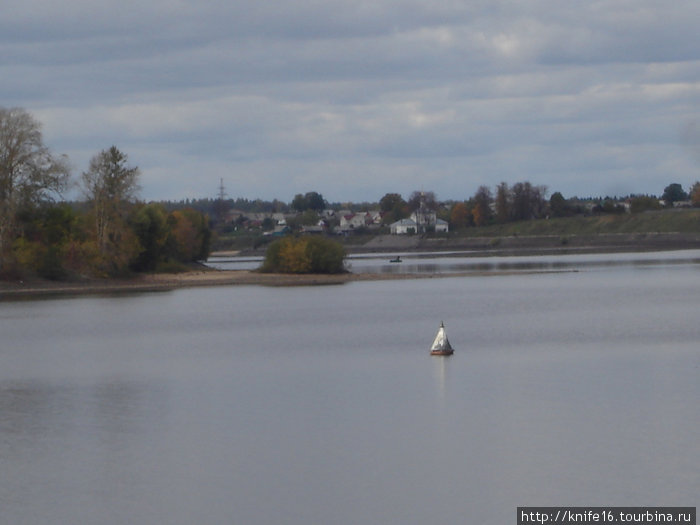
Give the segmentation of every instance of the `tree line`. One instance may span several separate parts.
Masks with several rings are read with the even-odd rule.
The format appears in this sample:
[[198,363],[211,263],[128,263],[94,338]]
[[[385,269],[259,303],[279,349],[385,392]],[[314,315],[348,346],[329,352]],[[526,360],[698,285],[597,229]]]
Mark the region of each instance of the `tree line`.
[[[140,171],[129,163],[127,155],[114,146],[101,151],[92,157],[87,168],[76,181],[72,179],[70,164],[65,156],[55,157],[44,144],[39,123],[22,108],[0,108],[0,277],[19,278],[29,273],[52,279],[119,276],[134,272],[176,268],[181,264],[208,258],[211,240],[211,231],[208,216],[190,208],[167,211],[163,205],[156,203],[146,204],[138,200]],[[79,185],[85,200],[71,204],[59,201],[63,194],[74,185]]]
[[[670,207],[681,202],[700,208],[700,182],[696,182],[686,192],[678,182],[667,185],[660,197],[649,195],[631,195],[624,197],[608,197],[566,198],[558,191],[549,196],[547,187],[524,181],[510,185],[503,182],[494,187],[480,186],[472,197],[461,201],[439,201],[432,191],[414,191],[406,200],[400,193],[387,193],[377,202],[350,203],[333,203],[326,201],[318,191],[296,195],[290,204],[278,200],[270,201],[240,199],[221,201],[203,199],[196,201],[199,210],[208,212],[215,217],[214,208],[225,211],[233,209],[242,213],[232,227],[244,226],[246,222],[246,213],[275,213],[296,214],[296,218],[288,219],[287,223],[290,227],[316,224],[321,219],[323,210],[346,210],[350,212],[379,210],[382,214],[382,224],[387,225],[410,216],[421,205],[436,213],[437,217],[448,222],[452,230],[518,221],[554,217],[565,217],[577,215],[634,213]],[[324,220],[332,225],[339,219],[325,215]],[[273,223],[266,224],[262,224],[263,229],[272,229]],[[195,201],[186,201],[178,205],[191,203],[195,205]],[[175,203],[165,203],[166,207]]]
[[[450,224],[452,230],[515,221],[593,213],[639,212],[684,201],[700,207],[700,181],[685,191],[679,183],[668,184],[660,198],[648,195],[631,195],[623,202],[618,198],[599,199],[591,206],[576,198],[565,199],[559,191],[547,198],[547,188],[524,181],[509,185],[503,181],[493,189],[481,185],[472,197],[461,201],[438,201],[433,192],[414,191],[406,201],[399,193],[386,193],[377,203],[328,203],[320,193],[312,191],[295,195],[291,202],[238,199],[202,199],[177,202],[139,202],[139,169],[129,164],[127,155],[114,146],[101,151],[90,160],[88,168],[74,181],[67,156],[54,156],[44,144],[39,124],[25,109],[0,107],[0,276],[17,276],[30,271],[49,278],[84,276],[114,276],[173,267],[178,264],[207,259],[212,241],[212,224],[221,229],[229,209],[237,208],[248,213],[297,213],[290,225],[315,224],[326,209],[357,211],[381,210],[385,226],[406,217],[420,207],[425,207]],[[62,201],[63,194],[74,185],[81,187],[84,199],[73,203]]]

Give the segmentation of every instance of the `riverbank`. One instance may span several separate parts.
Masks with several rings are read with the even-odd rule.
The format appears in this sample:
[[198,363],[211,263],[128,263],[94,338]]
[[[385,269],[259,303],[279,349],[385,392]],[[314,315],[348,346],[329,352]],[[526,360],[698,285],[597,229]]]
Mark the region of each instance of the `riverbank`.
[[8,281],[0,282],[0,300],[79,295],[104,295],[167,291],[189,287],[247,285],[284,286],[340,285],[352,281],[429,278],[434,276],[411,274],[358,274],[348,273],[331,275],[309,274],[296,275],[290,274],[269,274],[246,270],[203,270],[172,274],[163,274],[143,275],[127,279],[94,280],[69,282],[34,279],[25,281]]
[[[219,270],[203,267],[189,272],[166,274],[146,274],[127,279],[88,280],[67,282],[36,279],[19,281],[0,281],[0,300],[71,295],[133,293],[167,291],[185,287],[237,285],[294,286],[337,285],[353,281],[432,278],[477,275],[502,275],[504,272],[482,272],[474,271],[444,274],[388,273],[349,273],[328,275],[310,274],[297,275],[260,273],[252,270]],[[700,234],[684,233],[649,233],[645,234],[614,234],[583,236],[519,236],[488,238],[449,238],[414,236],[376,236],[370,241],[350,251],[356,253],[414,253],[443,251],[473,256],[553,255],[584,253],[606,253],[662,251],[692,249],[700,249]]]

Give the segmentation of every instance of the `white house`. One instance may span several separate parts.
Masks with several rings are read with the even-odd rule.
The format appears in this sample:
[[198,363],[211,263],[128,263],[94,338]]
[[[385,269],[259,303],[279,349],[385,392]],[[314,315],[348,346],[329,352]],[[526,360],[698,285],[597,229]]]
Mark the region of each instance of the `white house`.
[[341,231],[347,231],[365,227],[373,224],[373,220],[372,215],[368,212],[360,212],[358,213],[352,213],[341,216],[339,226]]
[[391,234],[403,234],[425,232],[429,228],[434,228],[435,232],[449,232],[449,226],[446,221],[437,218],[434,212],[431,214],[418,215],[414,212],[410,218],[397,221],[391,224],[390,227]]
[[416,220],[410,219],[402,219],[391,224],[390,227],[391,234],[395,234],[399,235],[404,234],[414,233],[418,232]]
[[425,202],[425,194],[421,192],[419,207],[411,215],[409,219],[405,219],[395,222],[390,226],[392,234],[423,233],[428,231],[443,232],[448,232],[449,228],[448,224],[445,220],[438,219],[436,211],[429,208]]
[[436,219],[435,226],[435,231],[445,233],[449,231],[449,227],[448,222],[445,221],[441,219]]

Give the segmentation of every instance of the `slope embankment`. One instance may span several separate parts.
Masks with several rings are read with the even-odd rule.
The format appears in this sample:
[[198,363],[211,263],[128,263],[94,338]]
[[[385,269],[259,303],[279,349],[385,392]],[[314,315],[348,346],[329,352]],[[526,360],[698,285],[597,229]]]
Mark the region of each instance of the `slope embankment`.
[[560,252],[607,252],[673,250],[700,248],[700,233],[617,233],[590,235],[524,235],[497,237],[453,237],[380,235],[373,238],[363,245],[353,247],[350,251],[357,252],[383,253],[417,251],[459,251],[472,252],[476,255],[489,253],[506,254],[530,254]]

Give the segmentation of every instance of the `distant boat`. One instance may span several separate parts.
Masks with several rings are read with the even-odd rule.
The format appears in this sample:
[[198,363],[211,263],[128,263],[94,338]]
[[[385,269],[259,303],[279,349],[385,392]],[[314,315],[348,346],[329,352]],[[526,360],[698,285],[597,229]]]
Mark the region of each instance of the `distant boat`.
[[392,263],[401,263],[402,261],[401,257],[400,256],[396,256],[395,258],[390,260],[389,262]]
[[454,351],[447,337],[443,321],[441,323],[437,333],[432,345],[430,349],[430,354],[437,356],[447,356],[452,355]]

